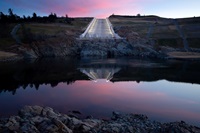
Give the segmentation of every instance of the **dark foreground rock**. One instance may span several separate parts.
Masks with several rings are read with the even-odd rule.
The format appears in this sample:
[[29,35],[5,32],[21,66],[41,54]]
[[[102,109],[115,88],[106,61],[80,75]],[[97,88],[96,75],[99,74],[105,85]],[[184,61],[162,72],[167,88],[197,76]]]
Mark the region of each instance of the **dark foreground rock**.
[[95,119],[91,117],[82,120],[54,111],[51,107],[30,106],[26,106],[18,112],[18,116],[12,116],[9,118],[0,118],[0,133],[18,132],[29,133],[29,132],[34,133],[61,133],[59,132],[66,133],[200,133],[200,128],[186,124],[185,122],[181,122],[165,123],[163,124],[159,122],[149,120],[147,116],[143,115],[135,114],[129,114],[123,115],[117,112],[113,112],[113,116],[112,116],[111,120],[105,120]]

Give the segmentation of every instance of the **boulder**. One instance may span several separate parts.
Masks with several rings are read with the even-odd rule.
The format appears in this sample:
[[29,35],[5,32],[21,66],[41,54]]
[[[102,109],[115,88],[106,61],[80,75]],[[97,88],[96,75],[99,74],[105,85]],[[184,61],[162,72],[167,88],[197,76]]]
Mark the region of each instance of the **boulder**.
[[40,115],[43,109],[42,107],[38,106],[26,106],[19,111],[19,115],[22,117],[27,117],[35,115]]

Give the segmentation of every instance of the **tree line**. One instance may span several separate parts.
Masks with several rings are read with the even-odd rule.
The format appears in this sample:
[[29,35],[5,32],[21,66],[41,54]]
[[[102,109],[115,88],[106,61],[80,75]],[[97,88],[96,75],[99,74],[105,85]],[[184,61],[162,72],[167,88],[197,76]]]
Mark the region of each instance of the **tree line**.
[[[38,16],[35,12],[30,16],[26,17],[24,14],[23,17],[21,17],[16,14],[15,15],[13,11],[10,7],[8,10],[8,15],[7,15],[2,12],[0,12],[0,23],[14,23],[29,22],[36,22],[41,23],[56,22],[56,21],[58,18],[56,14],[57,13],[51,13],[47,16],[43,16],[43,17]],[[59,21],[57,22],[63,23],[72,24],[70,23],[74,20],[73,18],[69,18],[67,14],[66,13],[65,17],[60,17],[63,18]]]

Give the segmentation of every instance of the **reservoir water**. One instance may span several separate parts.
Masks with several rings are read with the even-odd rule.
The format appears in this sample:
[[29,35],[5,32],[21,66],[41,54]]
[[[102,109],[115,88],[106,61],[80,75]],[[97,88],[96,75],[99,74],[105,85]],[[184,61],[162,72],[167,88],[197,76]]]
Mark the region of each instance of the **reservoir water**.
[[190,124],[200,126],[200,61],[185,61],[167,60],[167,61],[143,59],[122,58],[114,59],[105,59],[91,58],[77,59],[64,58],[60,59],[50,59],[32,60],[7,63],[0,63],[0,75],[1,79],[0,84],[0,117],[15,115],[19,109],[26,105],[32,105],[49,106],[62,113],[68,113],[74,110],[81,112],[80,119],[90,115],[94,117],[106,119],[110,118],[113,111],[117,111],[123,113],[127,113],[146,114],[150,119],[163,122],[180,121],[182,120]]

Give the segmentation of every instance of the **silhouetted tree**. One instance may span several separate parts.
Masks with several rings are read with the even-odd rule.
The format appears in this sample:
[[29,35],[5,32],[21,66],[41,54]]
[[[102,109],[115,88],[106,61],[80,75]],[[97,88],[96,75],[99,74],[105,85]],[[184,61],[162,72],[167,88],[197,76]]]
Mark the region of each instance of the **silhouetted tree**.
[[45,16],[43,16],[40,21],[41,22],[46,22],[44,23],[48,22],[49,17]]
[[8,23],[8,16],[4,14],[2,13],[4,12],[0,12],[0,38],[3,37],[9,37],[10,35],[10,33],[8,29],[9,29],[9,27],[7,23]]
[[29,22],[31,21],[31,17],[29,15],[27,18],[28,23]]
[[26,23],[27,19],[25,15],[24,14],[23,17],[23,21],[25,21]]
[[137,17],[140,17],[142,15],[138,14],[137,13]]
[[73,19],[69,18],[67,14],[65,16],[65,22],[68,24],[72,24]]
[[55,14],[51,13],[48,17],[49,22],[55,22],[56,18],[57,20],[57,15],[54,13]]
[[[22,19],[21,17],[15,14],[14,13],[13,11],[10,7],[8,10],[9,15],[6,15],[2,12],[0,12],[0,23],[13,23],[20,22],[18,23],[27,22],[39,22],[43,23],[50,22],[55,22],[58,18],[56,14],[57,13],[52,13],[48,15],[50,16],[45,16],[41,17],[37,16],[38,15],[34,12],[32,15],[32,17],[28,16],[27,17],[23,15]],[[73,19],[74,20],[73,18],[69,18],[67,14],[66,15],[66,16],[61,18],[60,20],[59,18],[60,22],[64,23],[63,22],[65,23],[72,24]]]
[[8,16],[6,15],[2,12],[0,12],[0,21],[1,23],[5,23],[8,22]]
[[9,16],[14,16],[13,11],[10,7],[8,10]]
[[55,12],[54,14],[54,18],[57,19],[57,16]]
[[32,18],[33,21],[37,21],[37,15],[34,11]]
[[10,22],[16,22],[16,16],[14,14],[12,9],[10,8],[8,9],[9,17]]

